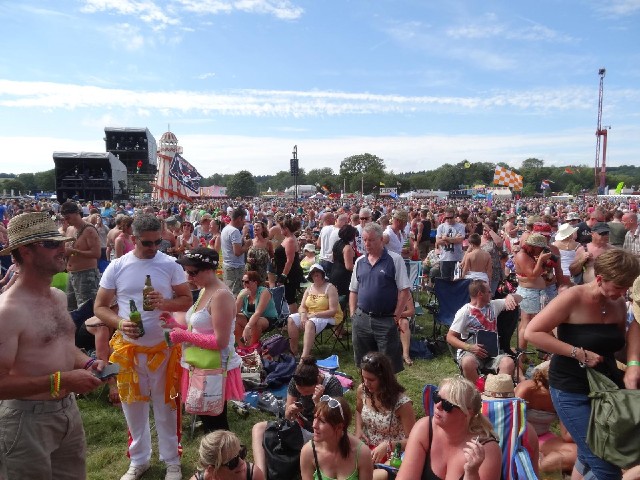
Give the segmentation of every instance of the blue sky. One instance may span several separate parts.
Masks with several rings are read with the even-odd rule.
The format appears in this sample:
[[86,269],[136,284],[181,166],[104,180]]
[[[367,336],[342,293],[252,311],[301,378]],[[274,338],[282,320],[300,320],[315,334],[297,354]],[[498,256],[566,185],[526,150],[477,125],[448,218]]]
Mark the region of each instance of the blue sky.
[[366,152],[382,157],[393,172],[427,170],[462,161],[505,162],[517,168],[529,156],[543,159],[546,165],[594,165],[599,68],[606,67],[603,124],[609,126],[608,165],[636,164],[640,153],[640,0],[581,1],[575,0],[498,1],[360,0],[11,0],[0,3],[0,18],[3,28],[0,70],[0,138],[5,152],[0,171],[19,173],[53,169],[52,151],[104,151],[103,127],[148,127],[157,140],[170,127],[184,149],[184,156],[205,176],[248,170],[257,175],[288,170],[292,148],[296,144],[302,169],[331,167],[336,173],[343,158]]

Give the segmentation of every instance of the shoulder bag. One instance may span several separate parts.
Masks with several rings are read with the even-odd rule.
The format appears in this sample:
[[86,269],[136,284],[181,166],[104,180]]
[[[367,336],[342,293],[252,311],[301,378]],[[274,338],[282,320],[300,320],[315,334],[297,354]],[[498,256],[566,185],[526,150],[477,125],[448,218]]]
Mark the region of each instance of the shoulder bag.
[[591,368],[587,368],[587,373],[590,389],[591,407],[592,407],[587,435],[587,443],[594,454],[615,465],[622,468],[629,468],[640,463],[640,390],[633,390],[619,389],[615,383],[603,374]]

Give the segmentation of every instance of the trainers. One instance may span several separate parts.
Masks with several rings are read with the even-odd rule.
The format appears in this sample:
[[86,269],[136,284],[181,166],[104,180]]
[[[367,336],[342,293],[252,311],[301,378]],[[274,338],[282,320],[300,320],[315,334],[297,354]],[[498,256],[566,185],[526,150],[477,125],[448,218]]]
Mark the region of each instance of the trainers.
[[129,468],[126,473],[122,476],[120,480],[137,480],[142,477],[145,472],[150,468],[150,463],[144,463],[146,464],[135,466],[131,464]]
[[167,471],[165,476],[165,480],[182,480],[182,476],[181,467],[180,465],[168,465],[167,467]]

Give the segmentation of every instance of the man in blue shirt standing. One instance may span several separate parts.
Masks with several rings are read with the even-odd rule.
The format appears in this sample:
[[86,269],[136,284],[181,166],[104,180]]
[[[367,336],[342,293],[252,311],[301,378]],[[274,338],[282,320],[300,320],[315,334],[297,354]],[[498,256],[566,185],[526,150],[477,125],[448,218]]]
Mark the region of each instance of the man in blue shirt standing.
[[403,370],[402,348],[400,339],[399,324],[402,312],[410,299],[410,285],[404,260],[396,253],[387,250],[384,246],[382,227],[376,223],[368,223],[363,228],[363,242],[367,253],[358,258],[355,263],[350,285],[349,307],[352,320],[352,330],[355,364],[359,365],[362,357],[371,351],[378,351],[389,356],[396,373]]

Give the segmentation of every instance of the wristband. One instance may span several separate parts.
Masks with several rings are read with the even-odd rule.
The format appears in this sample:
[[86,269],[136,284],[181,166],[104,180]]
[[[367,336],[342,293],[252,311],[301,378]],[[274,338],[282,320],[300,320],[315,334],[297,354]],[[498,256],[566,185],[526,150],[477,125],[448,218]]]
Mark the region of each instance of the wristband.
[[94,358],[90,358],[85,364],[83,368],[86,370],[97,360]]
[[122,331],[123,329],[123,324],[125,320],[124,319],[120,319],[118,323],[118,330]]
[[61,384],[61,373],[62,372],[58,371],[50,375],[50,394],[52,398],[58,398],[59,396]]
[[628,361],[627,364],[628,367],[635,366],[640,366],[640,361],[634,360],[630,360],[632,361]]

